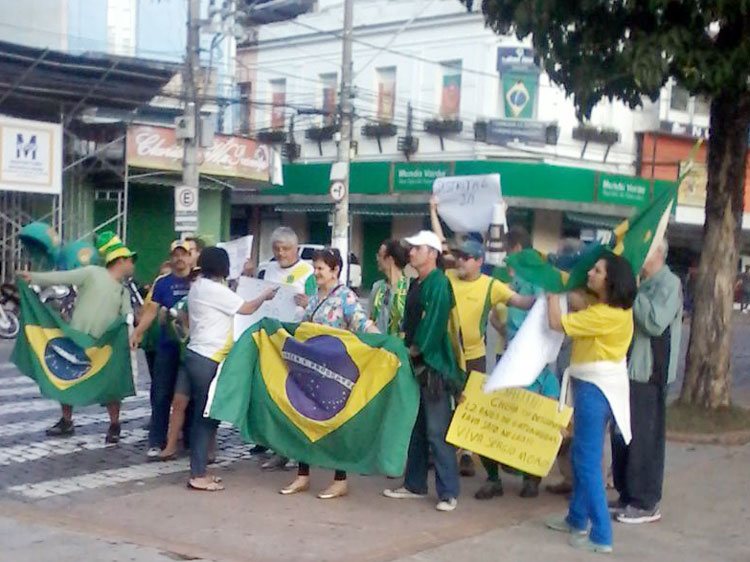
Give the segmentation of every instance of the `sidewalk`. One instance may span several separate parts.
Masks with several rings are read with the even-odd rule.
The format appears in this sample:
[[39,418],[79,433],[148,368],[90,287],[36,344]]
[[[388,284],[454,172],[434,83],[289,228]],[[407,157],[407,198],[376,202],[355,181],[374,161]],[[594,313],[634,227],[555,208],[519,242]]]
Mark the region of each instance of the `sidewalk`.
[[[506,477],[506,497],[481,503],[470,497],[481,483],[480,478],[464,479],[459,508],[449,515],[434,511],[434,500],[389,500],[379,495],[382,488],[398,482],[378,477],[352,477],[352,494],[345,499],[328,502],[317,500],[312,493],[283,498],[276,492],[292,475],[288,473],[263,474],[251,460],[223,472],[228,491],[217,494],[188,492],[182,474],[152,487],[145,484],[140,491],[127,490],[118,494],[82,493],[75,499],[57,498],[31,504],[17,504],[9,500],[0,502],[0,541],[7,560],[43,562],[92,561],[166,561],[183,559],[224,561],[367,562],[457,562],[550,560],[565,562],[590,558],[566,545],[566,537],[543,528],[545,516],[565,510],[565,500],[544,494],[536,500],[518,499],[519,480]],[[750,446],[735,448],[670,444],[668,451],[668,475],[661,523],[639,526],[615,525],[615,561],[747,562],[750,558],[750,485],[747,478],[750,461]],[[323,487],[331,475],[326,471],[313,471],[313,491]]]

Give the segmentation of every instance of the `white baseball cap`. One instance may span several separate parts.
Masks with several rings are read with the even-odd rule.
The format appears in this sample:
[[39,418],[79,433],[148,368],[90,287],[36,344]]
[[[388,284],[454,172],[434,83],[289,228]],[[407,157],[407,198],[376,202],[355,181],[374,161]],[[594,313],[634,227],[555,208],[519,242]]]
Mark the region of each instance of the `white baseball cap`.
[[405,238],[406,243],[412,246],[427,246],[435,250],[439,253],[442,252],[442,243],[438,235],[431,231],[427,230],[422,230],[413,236]]

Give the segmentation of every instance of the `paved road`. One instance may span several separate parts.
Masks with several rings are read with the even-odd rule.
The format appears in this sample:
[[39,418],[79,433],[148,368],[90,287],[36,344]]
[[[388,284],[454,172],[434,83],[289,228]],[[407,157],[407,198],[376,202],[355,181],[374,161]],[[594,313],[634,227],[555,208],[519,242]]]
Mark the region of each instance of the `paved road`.
[[[73,439],[48,439],[43,431],[60,417],[57,405],[40,397],[32,381],[22,377],[9,362],[10,344],[0,341],[0,545],[0,560],[39,562],[212,560],[217,561],[264,560],[305,562],[390,561],[478,562],[497,557],[507,560],[552,559],[563,562],[585,559],[565,545],[563,538],[543,530],[542,522],[549,513],[564,511],[565,501],[546,494],[536,500],[519,499],[519,479],[507,478],[505,498],[479,503],[471,497],[482,481],[480,476],[464,480],[459,510],[450,515],[436,513],[433,499],[397,503],[380,496],[381,489],[396,482],[380,477],[353,477],[350,497],[332,502],[317,501],[311,493],[283,499],[276,491],[292,477],[288,472],[263,474],[234,430],[223,426],[219,431],[220,471],[229,489],[221,494],[190,493],[184,487],[188,462],[184,458],[172,463],[148,463],[145,458],[148,412],[147,379],[140,380],[138,396],[127,400],[123,407],[123,432],[120,446],[104,448],[107,414],[103,407],[82,408],[75,413],[77,432]],[[615,529],[616,559],[636,562],[663,560],[747,562],[750,558],[750,488],[747,484],[750,448],[696,447],[670,443],[664,521],[658,525]],[[741,317],[735,331],[735,396],[750,397],[750,352],[745,351],[750,337],[750,323]],[[323,488],[331,476],[323,471],[313,471],[313,489]]]

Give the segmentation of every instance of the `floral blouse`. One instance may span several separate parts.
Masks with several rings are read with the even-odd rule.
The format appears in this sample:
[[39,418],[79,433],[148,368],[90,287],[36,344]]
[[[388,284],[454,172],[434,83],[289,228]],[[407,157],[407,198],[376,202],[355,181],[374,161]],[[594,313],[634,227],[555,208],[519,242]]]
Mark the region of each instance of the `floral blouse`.
[[340,329],[344,329],[354,332],[361,332],[365,331],[368,318],[355,293],[349,288],[343,285],[338,285],[328,296],[322,299],[319,294],[311,296],[310,301],[305,311],[304,320]]

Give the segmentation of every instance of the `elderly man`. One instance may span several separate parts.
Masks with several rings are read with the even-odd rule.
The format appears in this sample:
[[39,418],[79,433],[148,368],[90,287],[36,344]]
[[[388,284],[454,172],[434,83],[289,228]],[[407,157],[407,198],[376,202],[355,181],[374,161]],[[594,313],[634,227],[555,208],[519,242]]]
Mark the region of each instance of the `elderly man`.
[[629,360],[632,441],[626,446],[620,433],[613,433],[612,440],[614,484],[620,495],[611,510],[618,522],[635,524],[656,521],[662,517],[659,509],[664,475],[666,398],[668,384],[675,380],[679,354],[683,303],[680,279],[665,264],[668,249],[666,239],[645,263],[641,272],[641,282],[633,308],[635,330]]

